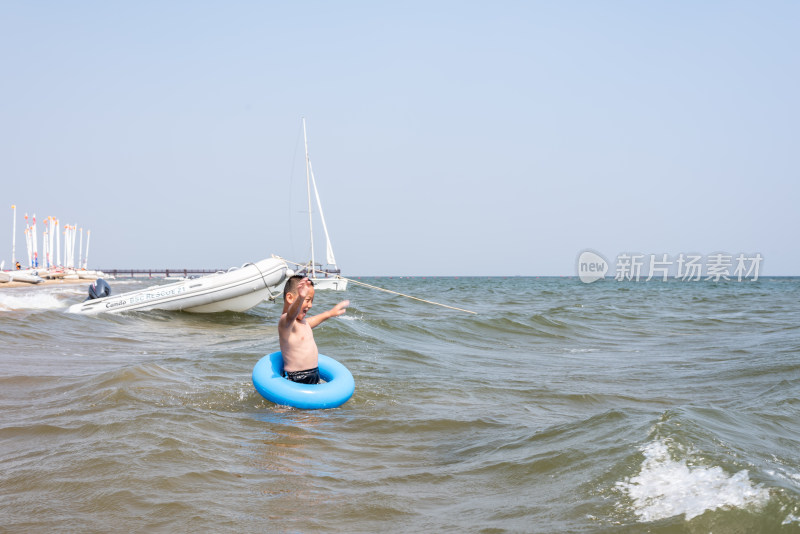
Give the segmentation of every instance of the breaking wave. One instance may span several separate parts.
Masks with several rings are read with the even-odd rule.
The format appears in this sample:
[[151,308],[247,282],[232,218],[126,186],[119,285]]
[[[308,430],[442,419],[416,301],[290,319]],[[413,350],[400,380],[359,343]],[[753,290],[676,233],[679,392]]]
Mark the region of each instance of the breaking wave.
[[631,499],[634,512],[640,521],[648,522],[683,515],[687,521],[706,512],[719,509],[746,508],[760,509],[769,501],[769,491],[750,480],[746,469],[731,475],[718,466],[710,467],[690,464],[686,459],[673,459],[666,442],[658,440],[641,447],[644,458],[639,474],[617,483],[617,487]]

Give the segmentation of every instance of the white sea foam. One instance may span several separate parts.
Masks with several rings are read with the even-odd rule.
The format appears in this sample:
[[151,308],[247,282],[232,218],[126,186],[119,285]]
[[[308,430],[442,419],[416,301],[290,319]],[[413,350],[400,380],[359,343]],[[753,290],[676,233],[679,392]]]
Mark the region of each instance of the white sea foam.
[[798,517],[792,514],[790,514],[783,520],[782,525],[788,525],[793,523],[797,523],[800,524],[800,517]]
[[36,292],[38,293],[18,294],[0,294],[0,311],[6,311],[28,309],[37,309],[42,310],[63,308],[68,304],[59,299],[52,293]]
[[639,474],[616,484],[632,499],[635,513],[641,521],[652,521],[685,514],[685,519],[689,520],[707,511],[723,508],[763,507],[769,499],[768,490],[750,481],[747,470],[742,470],[733,475],[728,475],[719,467],[704,467],[688,465],[685,460],[673,460],[666,445],[663,441],[654,441],[642,448],[645,458]]

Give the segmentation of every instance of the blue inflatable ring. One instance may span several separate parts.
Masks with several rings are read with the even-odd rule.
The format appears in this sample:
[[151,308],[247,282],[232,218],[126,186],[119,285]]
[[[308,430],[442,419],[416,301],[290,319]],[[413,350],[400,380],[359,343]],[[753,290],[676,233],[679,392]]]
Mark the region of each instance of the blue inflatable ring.
[[353,376],[345,366],[330,357],[319,354],[319,373],[325,383],[315,384],[302,384],[293,382],[283,377],[283,362],[282,353],[278,351],[263,357],[258,361],[253,370],[252,379],[255,388],[265,399],[280,405],[286,405],[303,409],[316,409],[335,408],[345,403],[353,395],[355,387]]

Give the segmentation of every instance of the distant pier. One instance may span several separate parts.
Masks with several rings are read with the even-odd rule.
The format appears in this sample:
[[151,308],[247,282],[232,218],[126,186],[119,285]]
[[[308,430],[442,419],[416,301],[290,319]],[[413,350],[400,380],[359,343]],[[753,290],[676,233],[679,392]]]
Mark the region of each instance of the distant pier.
[[124,277],[137,278],[158,278],[181,277],[187,278],[191,276],[201,276],[218,272],[226,272],[228,269],[189,269],[185,268],[167,269],[124,269],[114,268],[112,269],[97,269],[108,275],[112,275],[116,278]]

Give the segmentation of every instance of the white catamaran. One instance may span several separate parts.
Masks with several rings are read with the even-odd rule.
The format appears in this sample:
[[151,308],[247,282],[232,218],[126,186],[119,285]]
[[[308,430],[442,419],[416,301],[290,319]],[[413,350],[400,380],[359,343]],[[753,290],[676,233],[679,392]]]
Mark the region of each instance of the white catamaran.
[[[333,290],[344,291],[347,286],[347,279],[341,277],[341,271],[337,264],[334,256],[328,231],[323,212],[320,199],[309,156],[305,118],[303,118],[303,128],[305,152],[308,207],[311,257],[310,261],[298,269],[298,274],[306,275],[314,284],[316,290]],[[326,266],[315,261],[312,205],[311,194],[312,186],[313,189],[326,241]]]

